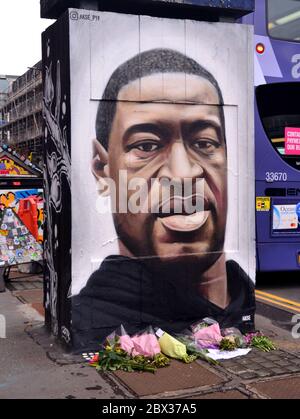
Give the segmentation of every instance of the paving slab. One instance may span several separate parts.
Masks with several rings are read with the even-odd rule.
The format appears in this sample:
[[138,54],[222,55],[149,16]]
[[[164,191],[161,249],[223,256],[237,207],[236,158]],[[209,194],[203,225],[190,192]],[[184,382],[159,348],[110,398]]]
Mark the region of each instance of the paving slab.
[[39,289],[24,289],[22,290],[14,291],[13,294],[15,297],[19,298],[25,302],[26,303],[35,303],[42,302],[43,300],[43,291]]
[[258,383],[249,387],[250,389],[254,389],[257,392],[269,398],[274,399],[300,399],[300,377],[291,377],[287,378],[280,379],[267,381]]
[[229,361],[222,361],[221,363],[222,367],[232,374],[237,376],[244,380],[251,380],[257,378],[277,376],[294,372],[295,373],[300,372],[300,358],[295,354],[289,354],[282,350],[278,350],[266,353],[253,348],[252,351],[246,356],[233,359]]
[[194,396],[189,398],[190,399],[249,399],[250,397],[237,390],[233,390],[229,391],[222,391],[224,392],[219,391],[212,393],[203,394]]
[[185,364],[174,359],[169,367],[158,369],[155,374],[134,372],[135,373],[128,373],[121,371],[116,372],[115,376],[134,392],[139,397],[178,391],[181,390],[209,387],[223,383],[225,379],[214,373],[196,362],[189,364]]
[[23,277],[10,279],[6,284],[7,288],[11,291],[16,291],[25,289],[28,290],[35,289],[39,289],[43,292],[43,280],[40,278],[35,276],[31,276],[26,278]]
[[36,302],[38,303],[32,303],[31,306],[34,310],[35,309],[41,316],[45,317],[45,313],[44,304],[41,302]]
[[27,304],[28,304],[34,309],[42,316],[44,317],[45,313],[43,301],[43,291],[42,289],[38,289],[34,287],[29,287],[31,288],[27,289],[12,291],[12,294],[19,299],[22,303]]

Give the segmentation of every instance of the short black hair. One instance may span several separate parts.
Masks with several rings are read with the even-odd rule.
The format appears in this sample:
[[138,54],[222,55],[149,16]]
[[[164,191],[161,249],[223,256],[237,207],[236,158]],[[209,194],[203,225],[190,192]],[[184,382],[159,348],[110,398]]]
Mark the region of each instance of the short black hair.
[[223,107],[224,102],[220,88],[214,76],[193,59],[177,51],[169,49],[153,49],[138,54],[121,65],[114,71],[109,80],[104,91],[102,98],[99,104],[96,119],[96,139],[108,150],[109,137],[116,110],[118,94],[123,87],[136,80],[153,74],[164,73],[183,73],[191,75],[196,75],[206,79],[215,87],[220,101],[220,116],[221,120],[223,137],[225,142],[225,121]]

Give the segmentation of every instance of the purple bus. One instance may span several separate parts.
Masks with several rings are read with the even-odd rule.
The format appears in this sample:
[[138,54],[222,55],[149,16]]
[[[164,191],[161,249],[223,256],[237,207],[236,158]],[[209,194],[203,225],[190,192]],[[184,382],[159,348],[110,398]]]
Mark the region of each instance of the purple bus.
[[257,272],[274,271],[293,271],[300,270],[300,0],[256,0],[256,6],[255,13],[243,19],[243,23],[254,24],[255,66],[255,162],[256,177],[255,181],[256,197],[256,222]]

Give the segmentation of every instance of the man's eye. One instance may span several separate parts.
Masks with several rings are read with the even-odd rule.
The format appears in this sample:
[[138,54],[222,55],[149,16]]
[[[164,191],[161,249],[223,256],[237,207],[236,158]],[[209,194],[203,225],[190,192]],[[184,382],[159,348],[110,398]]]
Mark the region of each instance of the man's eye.
[[151,152],[155,151],[160,147],[156,144],[152,143],[143,143],[145,144],[140,144],[137,146],[136,147],[138,150],[146,152]]
[[211,154],[212,154],[220,147],[220,143],[213,140],[201,139],[203,140],[198,140],[194,142],[193,143],[193,147],[198,151],[208,155]]
[[146,159],[154,157],[157,154],[158,150],[162,148],[163,146],[161,142],[157,140],[158,141],[152,140],[144,140],[144,141],[132,143],[126,147],[126,152],[131,154],[130,155],[134,158],[141,159]]
[[142,142],[144,143],[133,144],[129,147],[129,151],[132,150],[136,150],[140,152],[147,153],[151,153],[157,151],[160,147],[160,145],[156,142]]

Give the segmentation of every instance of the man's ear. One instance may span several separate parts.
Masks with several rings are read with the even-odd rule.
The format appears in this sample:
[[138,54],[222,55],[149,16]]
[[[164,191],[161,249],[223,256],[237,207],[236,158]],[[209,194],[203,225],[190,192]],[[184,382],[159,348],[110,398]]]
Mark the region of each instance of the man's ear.
[[98,140],[94,139],[93,142],[93,151],[92,168],[92,172],[96,179],[99,193],[103,196],[109,196],[109,184],[106,180],[109,176],[108,155],[107,151]]

